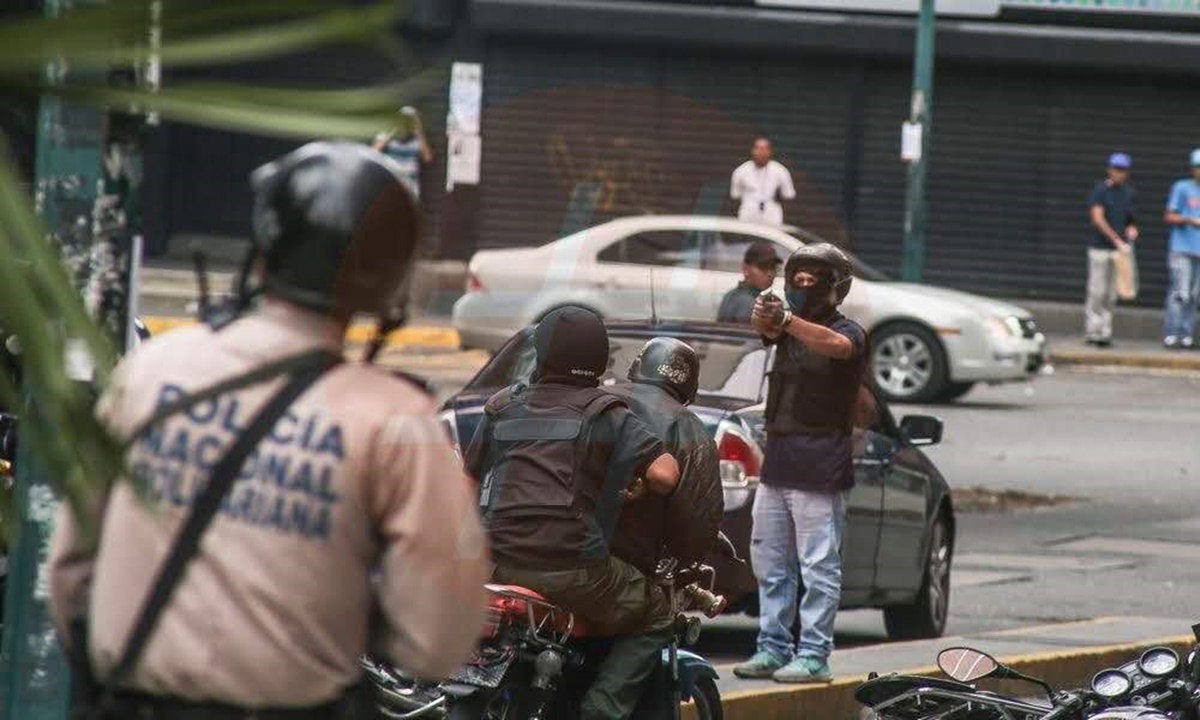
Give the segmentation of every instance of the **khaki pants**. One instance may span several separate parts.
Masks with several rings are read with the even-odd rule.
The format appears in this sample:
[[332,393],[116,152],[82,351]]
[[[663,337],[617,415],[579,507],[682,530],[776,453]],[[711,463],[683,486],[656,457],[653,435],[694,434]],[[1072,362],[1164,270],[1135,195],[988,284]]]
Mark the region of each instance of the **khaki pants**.
[[545,571],[497,567],[492,575],[495,582],[522,586],[540,593],[587,623],[592,635],[618,637],[599,669],[596,680],[581,700],[581,720],[622,720],[630,715],[636,707],[646,681],[661,660],[661,650],[668,644],[674,613],[661,589],[655,586],[634,566],[610,556],[607,560],[583,569],[563,571]]
[[1112,335],[1112,319],[1117,297],[1115,262],[1116,250],[1088,249],[1088,276],[1085,309],[1085,340],[1110,340]]

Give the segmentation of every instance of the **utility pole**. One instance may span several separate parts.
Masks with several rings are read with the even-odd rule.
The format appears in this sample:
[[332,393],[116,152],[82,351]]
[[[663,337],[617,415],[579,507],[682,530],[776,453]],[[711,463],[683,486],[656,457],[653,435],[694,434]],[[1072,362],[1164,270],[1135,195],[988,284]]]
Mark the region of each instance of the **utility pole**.
[[[64,265],[92,314],[112,336],[117,348],[126,346],[131,318],[131,277],[141,243],[135,240],[140,159],[136,145],[136,123],[126,116],[109,117],[102,109],[46,96],[40,98],[37,116],[36,162],[33,189],[35,207],[49,234],[48,240],[58,246]],[[61,720],[67,716],[71,676],[49,610],[48,552],[54,517],[60,502],[53,478],[38,464],[27,443],[19,443],[16,479],[17,525],[9,548],[3,636],[0,646],[0,720]],[[96,0],[43,0],[45,16],[57,17],[73,9],[96,4]],[[63,83],[71,70],[63,62],[50,62],[44,70],[48,84]],[[26,411],[36,406],[39,387],[23,387]],[[91,377],[73,377],[86,382]]]
[[902,279],[906,282],[920,282],[923,273],[927,233],[927,210],[926,189],[927,169],[932,136],[932,117],[935,44],[935,0],[921,0],[917,28],[910,114],[909,121],[905,125],[902,155],[909,164],[908,169],[904,229]]

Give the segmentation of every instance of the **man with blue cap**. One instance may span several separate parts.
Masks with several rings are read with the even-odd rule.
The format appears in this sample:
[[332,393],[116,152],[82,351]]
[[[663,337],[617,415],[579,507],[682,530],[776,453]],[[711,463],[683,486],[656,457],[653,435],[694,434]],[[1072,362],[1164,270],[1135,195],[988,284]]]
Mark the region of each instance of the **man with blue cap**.
[[1117,297],[1115,258],[1118,252],[1125,251],[1139,235],[1134,218],[1134,191],[1128,182],[1133,159],[1127,154],[1118,152],[1111,155],[1108,162],[1107,178],[1096,185],[1088,199],[1090,221],[1093,231],[1088,254],[1088,277],[1085,307],[1085,342],[1098,347],[1109,347],[1112,342],[1112,319]]
[[1172,187],[1164,219],[1171,228],[1169,255],[1170,287],[1166,302],[1166,313],[1163,344],[1170,349],[1195,349],[1194,331],[1198,302],[1200,298],[1200,147],[1192,151],[1190,159],[1192,177],[1178,180]]

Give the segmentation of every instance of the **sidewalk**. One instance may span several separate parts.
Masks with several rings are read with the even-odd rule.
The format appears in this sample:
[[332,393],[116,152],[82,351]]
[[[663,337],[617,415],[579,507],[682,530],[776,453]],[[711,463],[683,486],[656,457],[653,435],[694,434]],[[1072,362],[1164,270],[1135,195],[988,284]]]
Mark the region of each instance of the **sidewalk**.
[[[1195,641],[1190,633],[1191,620],[1120,617],[982,633],[927,641],[887,644],[835,651],[830,662],[838,678],[828,685],[786,686],[767,681],[743,681],[732,676],[732,666],[717,666],[726,720],[860,717],[861,707],[853,700],[853,692],[871,672],[928,675],[941,675],[935,666],[938,651],[951,646],[968,646],[987,652],[1020,671],[1046,681],[1057,689],[1084,686],[1096,672],[1134,659],[1143,650],[1156,645],[1171,645],[1183,656]],[[1009,694],[1032,695],[1030,684],[983,682],[986,689]]]
[[1050,346],[1050,362],[1056,366],[1097,366],[1126,367],[1173,370],[1200,371],[1200,350],[1167,350],[1157,341],[1115,339],[1110,348],[1098,348],[1084,344],[1081,337],[1051,336],[1047,339]]

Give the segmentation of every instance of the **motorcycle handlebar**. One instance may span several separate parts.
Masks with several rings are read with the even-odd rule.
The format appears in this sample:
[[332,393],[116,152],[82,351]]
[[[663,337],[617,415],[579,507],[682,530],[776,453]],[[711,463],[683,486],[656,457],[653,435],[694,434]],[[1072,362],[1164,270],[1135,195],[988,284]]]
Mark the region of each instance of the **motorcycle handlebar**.
[[1041,718],[1041,720],[1068,720],[1083,707],[1083,697],[1074,694],[1068,696],[1060,704]]

